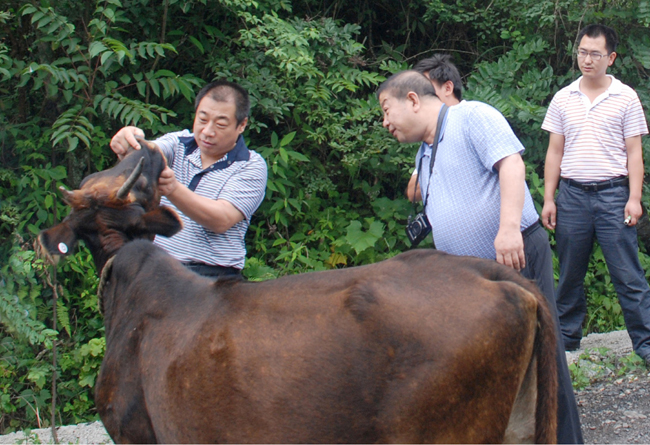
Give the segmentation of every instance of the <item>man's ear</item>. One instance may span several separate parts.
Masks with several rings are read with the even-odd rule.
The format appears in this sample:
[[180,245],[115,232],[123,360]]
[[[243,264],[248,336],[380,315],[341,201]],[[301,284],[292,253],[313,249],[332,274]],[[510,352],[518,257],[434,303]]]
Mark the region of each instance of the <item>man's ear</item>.
[[443,90],[444,90],[445,96],[449,96],[453,95],[454,85],[452,81],[451,80],[447,80],[442,86]]
[[612,52],[608,57],[608,67],[613,65],[614,62],[617,56],[617,54],[616,52]]
[[418,94],[412,91],[411,91],[407,93],[406,100],[410,103],[414,110],[415,111],[416,111],[420,108],[421,104],[420,98]]
[[237,131],[241,134],[243,133],[247,125],[248,121],[248,117],[247,117],[242,120],[242,121],[237,127]]

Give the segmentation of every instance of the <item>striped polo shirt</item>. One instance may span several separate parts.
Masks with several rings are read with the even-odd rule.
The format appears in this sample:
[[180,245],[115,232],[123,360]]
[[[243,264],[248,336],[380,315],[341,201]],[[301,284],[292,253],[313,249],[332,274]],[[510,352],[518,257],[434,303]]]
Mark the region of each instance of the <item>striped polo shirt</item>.
[[564,136],[565,140],[563,157],[561,163],[561,177],[583,182],[600,181],[627,175],[627,151],[624,139],[647,134],[648,129],[644,113],[639,98],[635,91],[612,76],[608,75],[612,79],[610,87],[592,102],[579,89],[581,77],[556,93],[549,107],[542,126],[544,130]]
[[234,148],[221,159],[203,170],[199,148],[192,133],[188,130],[166,134],[155,141],[164,154],[178,181],[200,195],[214,200],[224,199],[234,206],[246,217],[224,233],[218,234],[204,227],[182,214],[166,197],[162,197],[161,204],[174,208],[181,218],[184,226],[180,232],[169,238],[157,234],[154,241],[174,257],[182,262],[194,262],[240,269],[244,267],[246,251],[244,240],[252,215],[262,202],[265,194],[267,178],[267,166],[265,160],[256,152],[248,149],[241,134]]

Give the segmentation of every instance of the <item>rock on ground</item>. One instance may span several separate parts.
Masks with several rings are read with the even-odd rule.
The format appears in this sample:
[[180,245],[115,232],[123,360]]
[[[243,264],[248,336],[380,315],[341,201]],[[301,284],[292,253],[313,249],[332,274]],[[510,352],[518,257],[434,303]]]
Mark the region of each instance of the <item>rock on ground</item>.
[[[60,444],[112,444],[113,442],[100,421],[68,426],[57,427],[57,437]],[[28,435],[23,432],[18,432],[0,436],[0,444],[50,444],[54,443],[51,428],[45,428],[41,429],[33,429]]]
[[626,330],[622,330],[605,333],[592,333],[582,339],[579,350],[565,353],[567,354],[567,361],[569,364],[574,363],[578,360],[579,356],[583,354],[586,350],[601,348],[607,348],[612,353],[619,357],[629,355],[632,351],[632,343]]

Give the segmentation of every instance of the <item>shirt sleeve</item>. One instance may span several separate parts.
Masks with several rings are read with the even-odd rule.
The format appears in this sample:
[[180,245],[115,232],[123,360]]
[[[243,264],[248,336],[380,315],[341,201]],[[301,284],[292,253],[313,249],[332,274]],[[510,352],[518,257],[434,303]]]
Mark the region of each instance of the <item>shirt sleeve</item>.
[[466,130],[469,136],[469,139],[481,162],[489,171],[493,170],[496,163],[510,155],[524,152],[524,147],[514,133],[504,116],[495,108],[486,104],[481,104],[482,106],[474,108],[469,115],[468,124]]
[[625,139],[636,136],[648,134],[648,130],[646,118],[640,101],[635,91],[634,96],[630,102],[625,113],[623,133]]
[[154,140],[154,142],[161,150],[166,159],[169,166],[173,166],[175,150],[180,146],[179,138],[184,137],[191,136],[192,133],[188,130],[184,130],[182,131],[168,133]]
[[553,98],[548,108],[543,122],[541,128],[546,131],[560,135],[564,135],[564,128],[561,115],[561,108],[559,102],[559,92]]
[[251,150],[251,156],[241,169],[231,176],[219,194],[219,199],[226,200],[236,207],[249,221],[253,214],[262,202],[265,195],[267,180],[267,166],[265,160],[257,153]]

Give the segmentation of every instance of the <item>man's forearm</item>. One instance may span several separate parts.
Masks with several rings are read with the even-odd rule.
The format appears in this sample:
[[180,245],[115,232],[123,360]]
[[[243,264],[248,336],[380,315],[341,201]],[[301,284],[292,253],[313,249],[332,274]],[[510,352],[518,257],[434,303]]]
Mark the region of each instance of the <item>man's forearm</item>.
[[499,177],[501,200],[500,223],[500,229],[515,229],[520,230],[521,219],[522,215],[525,197],[525,165],[521,156],[517,154],[505,158],[500,162],[499,169]]

